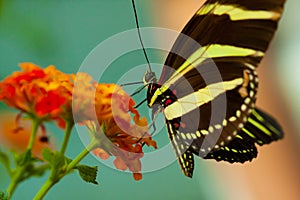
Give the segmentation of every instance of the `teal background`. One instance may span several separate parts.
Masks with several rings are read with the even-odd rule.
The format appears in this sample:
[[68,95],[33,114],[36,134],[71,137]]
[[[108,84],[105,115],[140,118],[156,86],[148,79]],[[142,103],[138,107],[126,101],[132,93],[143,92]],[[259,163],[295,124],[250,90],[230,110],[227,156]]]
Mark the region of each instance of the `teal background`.
[[[43,67],[53,64],[60,70],[66,73],[76,73],[86,56],[101,42],[113,35],[129,29],[135,28],[134,16],[130,0],[60,1],[26,1],[16,0],[12,1],[0,0],[0,80],[13,72],[19,70],[18,63],[27,61],[35,63]],[[252,199],[247,194],[247,188],[242,185],[233,185],[230,191],[226,190],[234,180],[243,180],[244,177],[238,177],[234,172],[227,174],[227,170],[214,171],[216,162],[196,159],[196,168],[194,178],[190,179],[183,176],[176,161],[171,165],[157,171],[143,174],[143,180],[136,182],[132,177],[131,173],[125,173],[109,168],[98,161],[90,155],[82,161],[86,164],[99,166],[98,182],[97,186],[83,182],[76,173],[67,176],[48,193],[45,200],[59,199],[135,199],[230,199],[236,194],[236,199]],[[271,87],[267,89],[281,93],[286,102],[287,108],[291,113],[288,118],[291,124],[300,130],[298,120],[300,116],[299,64],[300,46],[299,2],[295,0],[289,0],[286,6],[284,16],[280,24],[279,29],[271,49],[273,57],[269,59],[278,64],[273,66],[271,70],[264,74],[266,78],[275,79],[278,84],[277,88]],[[113,62],[113,68],[122,67],[122,71],[107,71],[107,75],[102,81],[113,82],[121,76],[123,71],[129,70],[131,66],[136,66],[145,62],[142,52],[133,52]],[[25,182],[18,187],[13,197],[14,200],[23,199],[31,199],[45,180],[46,176],[41,179],[33,178]],[[152,1],[138,0],[137,5],[141,26],[152,26],[159,25],[159,21],[153,22],[153,16],[157,12],[151,5]],[[70,147],[67,152],[68,157],[74,157],[83,147],[80,139],[74,130],[70,143]],[[299,145],[300,137],[299,131],[287,134],[293,135],[294,140],[286,145],[296,146],[293,150],[293,162],[289,165],[300,166],[295,164],[299,156]],[[5,189],[9,180],[1,164],[0,167],[0,190]],[[63,134],[53,124],[47,128],[54,133],[54,137],[59,146]],[[149,52],[152,62],[158,62],[163,59],[154,52]],[[162,137],[159,144],[165,144],[167,140],[166,130],[162,130],[158,136]],[[275,175],[287,173],[291,170],[287,167],[284,171],[280,171]],[[274,167],[271,162],[267,170],[272,171]],[[278,155],[278,160],[287,155]],[[273,180],[267,182],[272,185]],[[172,0],[160,0],[171,2]],[[135,81],[139,77],[133,77]]]
[[[100,1],[1,1],[0,16],[0,73],[1,79],[19,69],[18,63],[27,61],[35,63],[43,67],[53,64],[60,70],[66,73],[76,73],[84,59],[97,44],[115,34],[135,27],[134,18],[131,1],[117,0],[103,0]],[[200,170],[201,178],[197,178],[197,171],[194,179],[190,179],[183,176],[176,162],[158,171],[144,174],[142,180],[137,182],[132,177],[132,173],[124,173],[110,168],[100,163],[92,156],[88,156],[82,163],[99,166],[98,186],[85,183],[74,173],[66,177],[49,192],[45,199],[154,199],[176,199],[180,198],[187,199],[216,199],[220,194],[211,192],[206,188],[215,187],[214,178],[203,165]],[[12,199],[32,199],[34,195],[47,177],[41,179],[33,178],[23,183],[17,189]],[[150,21],[151,12],[147,7],[148,1],[144,1],[137,4],[137,8],[142,11],[139,19],[144,26],[151,25]],[[67,153],[69,157],[75,156],[84,147],[74,130],[70,143],[70,147]],[[143,54],[133,53],[125,58],[128,67],[144,63]],[[0,189],[5,189],[9,181],[2,166],[0,164]],[[54,137],[58,143],[62,138],[61,131],[50,125],[49,130],[55,133]],[[115,62],[120,66],[124,60]]]

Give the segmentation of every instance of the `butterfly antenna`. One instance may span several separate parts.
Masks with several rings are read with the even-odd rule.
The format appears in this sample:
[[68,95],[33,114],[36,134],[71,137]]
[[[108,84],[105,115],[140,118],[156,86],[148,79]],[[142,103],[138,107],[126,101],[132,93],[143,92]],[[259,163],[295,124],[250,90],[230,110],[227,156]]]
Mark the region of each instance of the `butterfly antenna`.
[[143,100],[135,106],[133,107],[136,109],[145,102],[147,101],[147,98],[146,98]]
[[132,97],[137,94],[141,92],[144,88],[148,86],[148,84],[146,84],[144,85],[137,90],[138,91],[133,92],[130,96]]
[[126,86],[140,84],[144,84],[144,82],[142,81],[137,81],[139,82],[134,82],[128,83],[120,84],[121,87]]
[[148,65],[149,71],[152,72],[152,69],[147,55],[142,39],[140,31],[140,28],[138,20],[137,12],[135,4],[135,2],[136,1],[132,0],[132,4],[134,12],[136,25],[139,38],[144,54]]

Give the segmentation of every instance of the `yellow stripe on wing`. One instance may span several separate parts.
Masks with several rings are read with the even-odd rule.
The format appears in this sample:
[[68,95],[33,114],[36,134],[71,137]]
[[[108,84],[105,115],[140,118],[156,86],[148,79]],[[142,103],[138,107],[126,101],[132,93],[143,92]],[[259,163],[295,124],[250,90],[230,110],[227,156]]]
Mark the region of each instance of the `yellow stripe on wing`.
[[[196,51],[178,68],[175,73],[181,73],[182,76],[193,68],[197,66],[205,60],[205,59],[210,58],[228,57],[233,56],[240,57],[251,56],[260,57],[264,56],[264,52],[251,49],[234,46],[229,45],[213,44],[208,46],[202,47],[200,48]],[[176,74],[172,75],[176,77]],[[171,76],[170,81],[172,78]]]
[[246,48],[239,47],[228,45],[213,44],[211,45],[205,46],[200,48],[191,55],[174,73],[162,86],[160,89],[156,90],[150,101],[149,106],[151,107],[154,103],[158,96],[165,92],[168,88],[180,78],[203,62],[205,59],[210,58],[228,57],[233,56],[247,57],[246,56],[260,57],[264,56],[264,52]]
[[276,134],[279,135],[281,135],[281,132],[277,129],[270,123],[266,123],[265,119],[257,112],[254,110],[253,109],[252,113],[260,122],[266,124],[268,128]]
[[256,127],[269,136],[272,136],[272,133],[264,126],[250,117],[248,118],[248,122],[249,122]]
[[183,97],[177,100],[177,101],[170,105],[165,108],[164,113],[165,116],[167,120],[171,120],[175,118],[180,117],[185,114],[195,109],[196,109],[204,104],[209,102],[221,94],[226,92],[226,91],[234,89],[239,86],[243,84],[243,78],[237,78],[230,81],[227,81],[215,83],[209,85],[204,88],[200,89],[197,91]]
[[220,15],[226,14],[229,15],[229,16],[232,21],[245,20],[256,19],[260,19],[264,20],[265,19],[269,19],[275,21],[279,20],[280,16],[281,16],[281,12],[272,11],[260,10],[248,10],[236,7],[235,5],[225,5],[207,4],[201,9],[197,12],[197,15],[205,15],[209,14]]

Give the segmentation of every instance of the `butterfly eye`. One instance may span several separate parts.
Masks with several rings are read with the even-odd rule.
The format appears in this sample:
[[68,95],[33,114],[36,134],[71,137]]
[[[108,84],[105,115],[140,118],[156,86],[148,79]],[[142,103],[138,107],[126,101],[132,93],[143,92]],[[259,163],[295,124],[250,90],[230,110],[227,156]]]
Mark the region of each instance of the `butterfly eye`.
[[164,103],[165,106],[167,106],[172,103],[172,100],[170,99],[166,99],[166,101]]
[[153,84],[151,90],[154,91],[158,88],[154,85]]

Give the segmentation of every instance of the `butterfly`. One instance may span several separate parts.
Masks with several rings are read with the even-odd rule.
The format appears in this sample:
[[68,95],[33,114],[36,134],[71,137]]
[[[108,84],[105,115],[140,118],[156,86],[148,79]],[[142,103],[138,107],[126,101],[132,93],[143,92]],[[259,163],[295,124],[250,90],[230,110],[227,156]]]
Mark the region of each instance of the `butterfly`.
[[153,72],[147,71],[144,78],[148,85],[147,96],[147,103],[154,114],[163,111],[170,140],[177,156],[182,171],[187,177],[192,177],[194,168],[194,155],[207,159],[214,159],[218,161],[236,162],[243,163],[257,157],[257,150],[256,145],[264,145],[284,137],[282,129],[276,120],[261,110],[255,107],[258,79],[256,70],[267,49],[276,29],[283,10],[284,0],[207,0],[194,15],[179,35],[167,57],[159,80],[157,81]]

